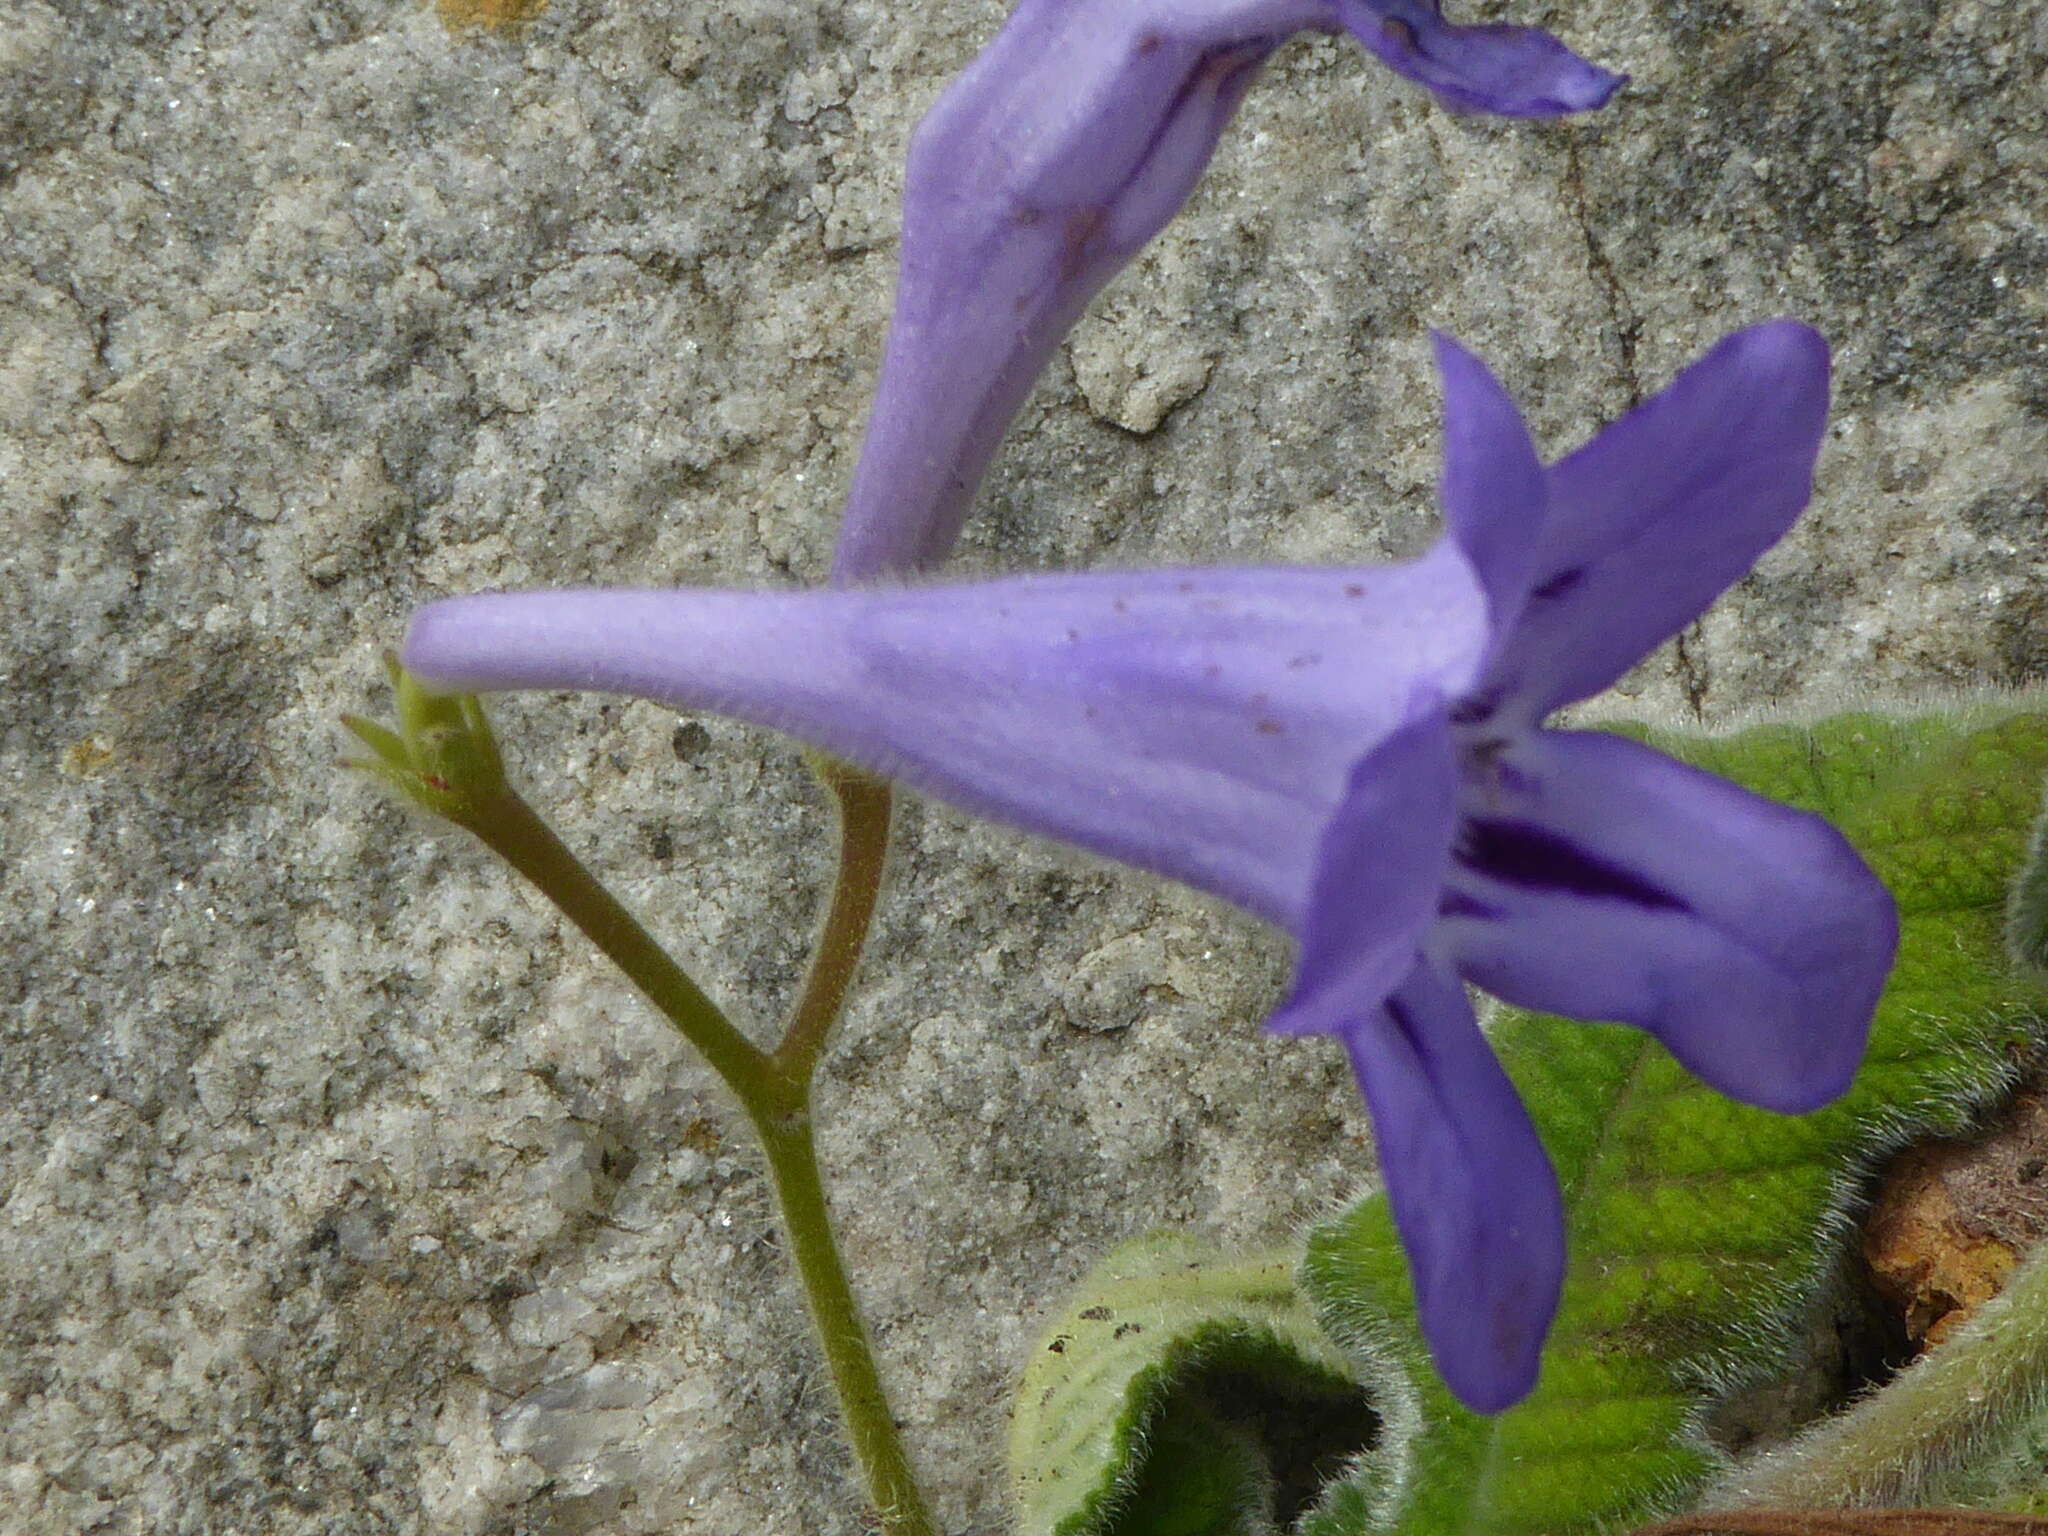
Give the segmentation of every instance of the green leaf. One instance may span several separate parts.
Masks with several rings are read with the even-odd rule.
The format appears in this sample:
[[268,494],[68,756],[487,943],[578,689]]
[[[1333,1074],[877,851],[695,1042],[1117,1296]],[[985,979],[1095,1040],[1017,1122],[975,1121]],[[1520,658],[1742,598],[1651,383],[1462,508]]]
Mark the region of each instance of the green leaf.
[[1300,1528],[1310,1536],[1358,1536],[1368,1530],[1514,1536],[1625,1528],[1676,1506],[1718,1463],[1697,1424],[1712,1399],[1767,1374],[1788,1356],[1796,1324],[1824,1291],[1859,1182],[1883,1153],[1916,1136],[1955,1132],[2011,1081],[2013,1061],[2043,1038],[2042,995],[2006,954],[2005,914],[2048,772],[2048,717],[2011,703],[1912,719],[1853,713],[1808,726],[1771,724],[1710,740],[1620,729],[1762,793],[1827,815],[1855,843],[1899,898],[1903,928],[1899,962],[1880,1006],[1866,1063],[1845,1099],[1808,1117],[1785,1118],[1735,1105],[1699,1085],[1642,1033],[1504,1010],[1491,1033],[1556,1162],[1566,1204],[1572,1261],[1538,1389],[1519,1407],[1489,1420],[1462,1410],[1437,1381],[1417,1333],[1406,1267],[1382,1197],[1372,1196],[1312,1234],[1302,1280],[1334,1336],[1399,1362],[1420,1402],[1421,1424],[1379,1496],[1334,1494]]
[[1073,1306],[1042,1337],[1024,1373],[1013,1418],[1010,1456],[1021,1536],[1263,1536],[1292,1521],[1300,1505],[1363,1447],[1377,1425],[1351,1360],[1325,1337],[1295,1287],[1292,1258],[1220,1262],[1174,1234],[1158,1234],[1120,1247],[1084,1283]]

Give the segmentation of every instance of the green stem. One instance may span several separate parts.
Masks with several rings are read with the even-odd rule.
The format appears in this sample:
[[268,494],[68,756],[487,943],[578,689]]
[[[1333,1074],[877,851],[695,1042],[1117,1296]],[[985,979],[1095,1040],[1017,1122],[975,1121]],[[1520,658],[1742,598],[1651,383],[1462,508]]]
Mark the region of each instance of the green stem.
[[881,888],[890,832],[891,791],[888,783],[833,759],[816,759],[812,766],[836,798],[841,853],[833,895],[814,951],[806,983],[787,1030],[772,1059],[791,1079],[808,1084],[826,1039],[839,1017],[868,932]]
[[833,763],[819,770],[839,800],[842,855],[835,890],[805,989],[782,1045],[771,1055],[748,1041],[630,913],[592,876],[530,806],[508,789],[465,803],[456,819],[546,895],[668,1018],[738,1097],[766,1152],[797,1270],[830,1370],[850,1440],[886,1536],[936,1536],[896,1428],[832,1228],[813,1141],[809,1093],[819,1052],[840,1011],[877,902],[888,835],[891,795],[886,783]]
[[888,783],[830,758],[814,758],[811,765],[836,799],[840,853],[832,896],[813,953],[810,970],[783,1039],[769,1059],[785,1098],[778,1114],[752,1115],[768,1155],[792,1251],[869,1493],[888,1536],[932,1536],[934,1528],[902,1446],[834,1233],[816,1157],[810,1110],[810,1086],[825,1041],[838,1021],[879,899],[890,833],[891,791]]
[[890,1410],[853,1292],[836,1244],[816,1156],[807,1101],[793,1114],[753,1120],[767,1153],[795,1263],[834,1382],[841,1412],[884,1532],[891,1536],[936,1536]]
[[752,1111],[776,1101],[782,1086],[767,1054],[746,1038],[633,917],[583,866],[549,827],[519,796],[508,790],[493,797],[460,823],[524,876],[566,915],[651,1001]]

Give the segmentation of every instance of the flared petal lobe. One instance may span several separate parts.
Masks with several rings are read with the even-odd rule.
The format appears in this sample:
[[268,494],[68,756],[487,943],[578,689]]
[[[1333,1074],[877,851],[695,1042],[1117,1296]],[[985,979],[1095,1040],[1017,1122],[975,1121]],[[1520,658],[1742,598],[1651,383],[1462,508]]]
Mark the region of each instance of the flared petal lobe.
[[1899,923],[1891,896],[1842,836],[1821,818],[1772,802],[1630,740],[1597,732],[1543,731],[1515,743],[1500,762],[1492,804],[1483,815],[1468,811],[1451,877],[1463,912],[1446,918],[1442,941],[1465,977],[1515,1005],[1571,1017],[1632,1023],[1651,1032],[1694,1074],[1727,1096],[1787,1114],[1811,1111],[1844,1092],[1864,1054],[1869,1025],[1896,950]]
[[1482,1414],[1500,1411],[1523,1398],[1537,1381],[1542,1347],[1560,1297],[1566,1256],[1562,1205],[1553,1169],[1517,1093],[1481,1031],[1458,983],[1423,965],[1383,1004],[1342,1032],[1370,1111],[1389,1205],[1409,1261],[1421,1329],[1444,1380],[1466,1405]]
[[1429,89],[1451,108],[1520,117],[1548,117],[1601,108],[1627,79],[1590,65],[1550,35],[1533,28],[1509,25],[1454,26],[1443,19],[1433,0],[1336,0],[1336,8],[1347,28],[1385,65]]
[[1511,633],[1524,605],[1544,540],[1548,489],[1545,473],[1516,404],[1482,361],[1449,336],[1435,332],[1433,341],[1443,392],[1443,471],[1439,492],[1448,534],[1461,548],[1485,588],[1497,637]]
[[1597,694],[1704,611],[1787,532],[1809,499],[1828,408],[1829,364],[1827,344],[1809,327],[1784,319],[1733,334],[1656,395],[1551,469],[1544,545],[1522,621],[1502,645],[1503,660],[1488,691],[1506,698],[1514,721],[1532,725],[1555,707]]
[[1031,578],[940,588],[751,594],[708,591],[497,594],[438,602],[417,615],[403,652],[407,668],[446,689],[577,688],[629,694],[683,709],[709,709],[773,727],[977,812],[1179,879],[1291,927],[1305,907],[1323,826],[1342,798],[1353,763],[1408,720],[1415,697],[1455,695],[1476,675],[1488,636],[1483,598],[1462,556],[1447,542],[1416,563],[1359,570],[1162,571]]

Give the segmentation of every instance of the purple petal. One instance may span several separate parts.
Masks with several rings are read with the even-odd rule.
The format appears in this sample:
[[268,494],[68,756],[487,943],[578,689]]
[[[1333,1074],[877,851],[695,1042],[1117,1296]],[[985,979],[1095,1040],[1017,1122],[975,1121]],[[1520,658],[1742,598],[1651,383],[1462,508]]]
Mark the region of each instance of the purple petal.
[[1786,532],[1810,498],[1813,470],[1825,431],[1829,370],[1826,343],[1805,325],[1778,320],[1730,336],[1661,392],[1551,469],[1545,544],[1534,590],[1518,630],[1505,644],[1498,689],[1510,695],[1516,716],[1532,723],[1557,706],[1599,692],[1704,610]]
[[1112,0],[1021,0],[997,36],[952,83],[913,135],[907,167],[898,296],[875,400],[834,558],[834,581],[852,583],[934,565],[950,550],[1001,437],[1055,349],[1095,294],[1163,227],[1190,195],[1260,64],[1289,34],[1324,12],[1316,0],[1240,0],[1202,8]]
[[1690,1070],[1720,1092],[1764,1108],[1795,1113],[1817,1108],[1845,1090],[1862,1058],[1868,1027],[1897,946],[1897,916],[1890,896],[1844,838],[1821,818],[1769,801],[1629,740],[1599,733],[1545,731],[1517,742],[1497,765],[1491,814],[1467,819],[1451,879],[1472,914],[1447,918],[1442,938],[1464,976],[1513,1004],[1569,1016],[1627,1022],[1650,1030]]
[[1462,556],[1447,542],[1411,565],[1355,570],[1224,570],[1042,577],[941,588],[750,594],[709,591],[532,593],[459,598],[429,606],[414,619],[404,663],[427,682],[447,689],[584,688],[635,695],[685,709],[709,709],[780,729],[973,810],[1183,880],[1290,927],[1303,915],[1323,827],[1342,799],[1353,763],[1408,719],[1417,694],[1453,695],[1470,684],[1486,644],[1485,602]]
[[1507,25],[1455,26],[1444,21],[1433,0],[1335,0],[1344,25],[1388,67],[1430,89],[1449,107],[1511,116],[1546,117],[1598,109],[1627,79],[1594,66],[1539,29]]
[[1548,489],[1545,474],[1516,405],[1480,359],[1442,332],[1432,335],[1444,393],[1444,467],[1439,492],[1449,532],[1472,564],[1488,594],[1493,621],[1499,634],[1510,633],[1523,607],[1542,542]]
[[1457,762],[1449,723],[1438,699],[1423,697],[1417,715],[1389,735],[1353,768],[1343,801],[1324,831],[1307,912],[1298,932],[1302,950],[1289,999],[1267,1025],[1282,1034],[1341,1032],[1379,1006],[1416,966],[1423,937],[1435,919],[1456,818]]
[[1517,1094],[1476,1023],[1462,989],[1423,964],[1392,997],[1343,1032],[1373,1120],[1380,1165],[1393,1218],[1408,1256],[1421,1328],[1444,1381],[1470,1409],[1498,1413],[1527,1395],[1538,1376],[1541,1349],[1558,1303],[1566,1260],[1562,1208],[1553,1169]]

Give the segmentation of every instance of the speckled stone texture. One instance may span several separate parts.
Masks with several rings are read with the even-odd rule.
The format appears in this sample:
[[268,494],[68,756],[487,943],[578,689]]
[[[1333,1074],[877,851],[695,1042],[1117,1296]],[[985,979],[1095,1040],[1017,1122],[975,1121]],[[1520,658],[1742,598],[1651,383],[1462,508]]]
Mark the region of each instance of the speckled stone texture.
[[[11,1532],[855,1533],[864,1521],[743,1129],[666,1029],[507,873],[337,769],[339,711],[383,709],[378,656],[421,600],[474,587],[581,581],[794,584],[823,573],[888,310],[901,153],[915,117],[1000,18],[992,0],[560,0],[520,36],[454,35],[411,0],[0,0],[0,772],[0,1019],[0,1529]],[[1703,627],[1627,681],[1646,707],[1713,712],[1877,688],[2037,680],[2048,658],[2047,10],[2018,0],[1535,0],[1512,7],[1635,81],[1601,119],[1541,127],[1452,118],[1340,40],[1299,40],[1269,67],[1190,211],[1099,303],[1018,423],[961,555],[974,571],[1223,559],[1364,560],[1416,551],[1432,532],[1436,404],[1425,328],[1443,325],[1490,356],[1559,453],[1731,327],[1783,312],[1818,323],[1839,347],[1839,413],[1814,512]],[[1166,1222],[1227,1243],[1268,1243],[1353,1189],[1371,1167],[1367,1131],[1334,1048],[1260,1036],[1288,960],[1280,941],[1204,901],[914,802],[901,817],[897,888],[822,1089],[825,1156],[898,1407],[950,1533],[998,1532],[1004,1397],[1021,1352],[1064,1288],[1116,1240]],[[785,742],[644,707],[561,697],[500,708],[510,753],[538,805],[747,1018],[769,1021],[794,988],[827,855],[820,801]]]

